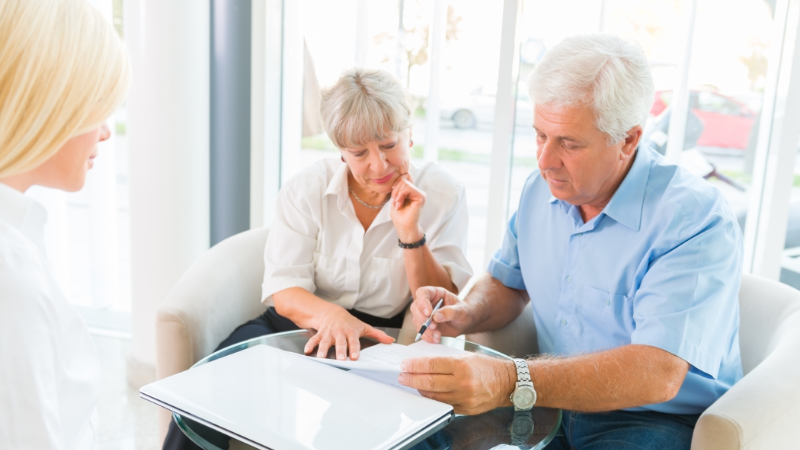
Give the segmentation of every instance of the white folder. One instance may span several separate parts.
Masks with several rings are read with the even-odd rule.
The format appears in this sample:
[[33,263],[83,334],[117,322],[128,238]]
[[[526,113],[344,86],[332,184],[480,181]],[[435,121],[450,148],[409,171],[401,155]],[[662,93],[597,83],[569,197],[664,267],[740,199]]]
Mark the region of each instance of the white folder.
[[143,398],[260,449],[281,450],[397,449],[410,447],[449,423],[453,415],[452,407],[315,361],[309,358],[265,345],[258,345],[145,386],[139,390]]

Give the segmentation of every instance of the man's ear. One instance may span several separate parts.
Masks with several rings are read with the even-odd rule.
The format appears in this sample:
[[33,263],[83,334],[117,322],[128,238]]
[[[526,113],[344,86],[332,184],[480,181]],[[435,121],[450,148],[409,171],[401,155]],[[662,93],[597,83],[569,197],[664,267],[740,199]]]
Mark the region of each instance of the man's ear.
[[643,130],[641,125],[636,125],[628,131],[624,139],[623,145],[621,149],[621,159],[626,159],[632,156],[638,146],[642,136]]

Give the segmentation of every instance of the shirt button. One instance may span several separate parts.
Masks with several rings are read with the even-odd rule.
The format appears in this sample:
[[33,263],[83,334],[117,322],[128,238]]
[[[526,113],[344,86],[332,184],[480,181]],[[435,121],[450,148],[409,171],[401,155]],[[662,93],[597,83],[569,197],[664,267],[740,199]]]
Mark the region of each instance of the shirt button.
[[606,305],[610,305],[611,301],[610,299],[606,299],[606,301],[605,299]]
[[573,282],[572,281],[572,277],[568,275],[566,278],[566,281],[569,283]]
[[561,320],[561,325],[564,326],[568,325],[567,324],[567,321],[564,319]]
[[575,236],[577,237],[581,237],[584,233],[582,232],[577,233]]

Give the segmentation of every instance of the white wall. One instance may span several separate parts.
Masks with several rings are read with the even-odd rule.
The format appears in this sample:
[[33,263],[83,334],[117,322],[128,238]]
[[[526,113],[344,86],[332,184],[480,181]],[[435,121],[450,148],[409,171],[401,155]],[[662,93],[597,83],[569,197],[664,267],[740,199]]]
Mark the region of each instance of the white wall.
[[125,4],[126,40],[132,59],[134,74],[133,87],[129,97],[128,128],[130,156],[131,264],[133,347],[128,369],[130,384],[139,385],[154,377],[155,349],[155,311],[191,263],[209,247],[209,71],[210,9],[208,3],[189,0],[127,0]]

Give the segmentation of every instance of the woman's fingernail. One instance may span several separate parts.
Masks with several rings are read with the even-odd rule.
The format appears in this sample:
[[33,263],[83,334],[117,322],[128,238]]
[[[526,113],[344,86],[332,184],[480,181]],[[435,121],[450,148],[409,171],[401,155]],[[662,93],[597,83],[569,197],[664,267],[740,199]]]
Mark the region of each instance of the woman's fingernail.
[[345,356],[343,355],[337,355],[337,359],[340,360],[345,360]]
[[437,313],[434,315],[434,319],[438,321],[441,321],[443,319],[443,315],[441,313]]
[[406,380],[406,376],[404,374],[400,374],[398,377],[398,382],[402,383],[400,384],[405,384]]
[[402,371],[407,371],[408,367],[407,368],[407,363],[405,361],[401,361],[400,367]]
[[323,358],[324,356],[325,355],[321,352],[318,352],[317,357],[319,358]]
[[352,360],[353,359],[357,359],[358,358],[358,354],[357,352],[353,352],[351,355]]

